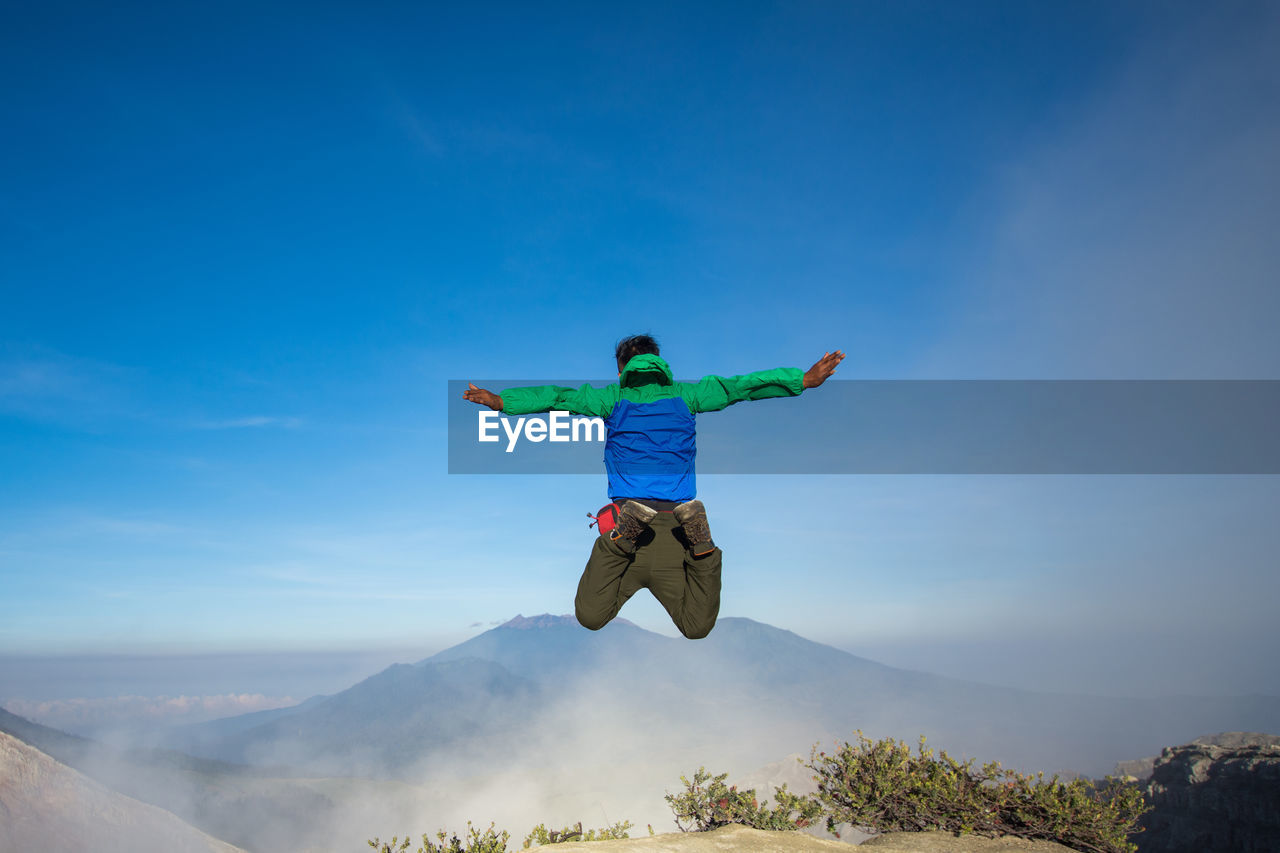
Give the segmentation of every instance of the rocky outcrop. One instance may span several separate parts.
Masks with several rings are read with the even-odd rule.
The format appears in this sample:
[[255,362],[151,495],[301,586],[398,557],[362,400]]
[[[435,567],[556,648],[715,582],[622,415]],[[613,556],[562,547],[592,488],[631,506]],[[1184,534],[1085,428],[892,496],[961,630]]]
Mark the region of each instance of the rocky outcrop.
[[116,793],[9,735],[0,733],[0,852],[38,851],[53,853],[239,853],[243,851],[203,833],[164,810]]
[[1165,749],[1155,763],[1145,787],[1146,800],[1154,809],[1142,820],[1145,832],[1136,838],[1141,853],[1272,853],[1280,849],[1280,747],[1273,736],[1226,735],[1216,738],[1227,746],[1201,742]]
[[[1208,745],[1235,748],[1251,746],[1280,746],[1280,736],[1253,732],[1225,732],[1204,736],[1191,741],[1191,745]],[[1150,779],[1158,756],[1151,756],[1142,758],[1118,762],[1112,775],[1121,778],[1129,778],[1141,781]]]

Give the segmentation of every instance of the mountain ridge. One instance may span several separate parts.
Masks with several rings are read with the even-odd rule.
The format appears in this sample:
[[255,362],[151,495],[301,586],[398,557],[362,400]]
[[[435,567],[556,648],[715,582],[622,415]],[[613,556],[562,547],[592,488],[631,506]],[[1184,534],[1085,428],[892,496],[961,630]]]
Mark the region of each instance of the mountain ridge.
[[[1040,693],[977,683],[888,666],[745,617],[723,617],[708,639],[693,641],[663,636],[619,619],[597,632],[584,631],[571,616],[538,614],[517,617],[413,664],[397,664],[335,695],[310,700],[237,737],[214,738],[215,747],[198,754],[231,761],[261,761],[251,746],[293,732],[293,745],[276,761],[349,774],[377,773],[378,760],[348,760],[357,744],[392,760],[396,773],[410,779],[443,748],[452,756],[472,750],[500,754],[499,745],[520,752],[533,742],[572,753],[578,747],[558,729],[567,718],[597,739],[611,740],[610,732],[628,732],[628,738],[610,747],[620,755],[645,752],[634,743],[652,737],[666,754],[702,748],[698,762],[732,760],[745,770],[829,738],[848,738],[855,729],[914,742],[921,735],[956,755],[997,761],[1029,771],[1072,772],[1098,777],[1114,766],[1116,756],[1148,753],[1208,731],[1280,729],[1280,697],[1188,697],[1171,702]],[[703,732],[702,720],[716,721]],[[743,743],[760,747],[745,753]]]

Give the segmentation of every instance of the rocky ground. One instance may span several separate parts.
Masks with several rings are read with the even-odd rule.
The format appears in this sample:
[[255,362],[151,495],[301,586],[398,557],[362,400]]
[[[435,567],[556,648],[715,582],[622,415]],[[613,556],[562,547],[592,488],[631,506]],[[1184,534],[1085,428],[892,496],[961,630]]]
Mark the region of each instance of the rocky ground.
[[[555,846],[557,853],[729,853],[849,853],[851,846],[843,842],[817,838],[802,833],[767,832],[739,826],[727,826],[711,832],[695,833],[674,833],[616,841],[569,843]],[[943,832],[891,833],[876,837],[860,845],[880,853],[1066,853],[1071,849],[1055,843],[1009,838],[990,839],[971,836],[959,838]]]

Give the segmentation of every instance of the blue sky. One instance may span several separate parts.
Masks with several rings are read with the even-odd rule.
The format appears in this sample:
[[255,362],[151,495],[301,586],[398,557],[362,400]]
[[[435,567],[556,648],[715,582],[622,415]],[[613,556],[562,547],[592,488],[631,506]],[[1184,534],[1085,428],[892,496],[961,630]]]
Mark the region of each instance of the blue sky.
[[[610,377],[612,343],[633,331],[654,331],[680,377],[809,364],[828,349],[845,349],[844,378],[1280,378],[1275,230],[1280,218],[1280,17],[1271,3],[816,3],[229,5],[42,4],[11,13],[0,44],[5,171],[0,183],[0,650],[14,655],[219,653],[391,649],[411,660],[519,613],[566,612],[591,540],[584,519],[603,499],[603,477],[459,477],[446,474],[445,382],[474,377]],[[700,483],[727,560],[724,614],[748,616],[891,663],[1012,685],[1105,692],[1280,692],[1274,623],[1277,483],[1268,477],[723,477]],[[673,632],[657,604],[640,595],[623,613],[648,628]]]

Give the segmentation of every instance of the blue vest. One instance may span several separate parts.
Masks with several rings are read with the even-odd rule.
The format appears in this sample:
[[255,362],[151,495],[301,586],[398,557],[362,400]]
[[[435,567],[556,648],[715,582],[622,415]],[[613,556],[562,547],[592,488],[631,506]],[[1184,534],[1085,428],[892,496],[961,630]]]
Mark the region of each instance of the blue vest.
[[610,499],[637,498],[682,502],[691,500],[696,496],[695,463],[696,451],[695,418],[681,396],[643,403],[620,400],[606,419],[607,435],[604,457]]

